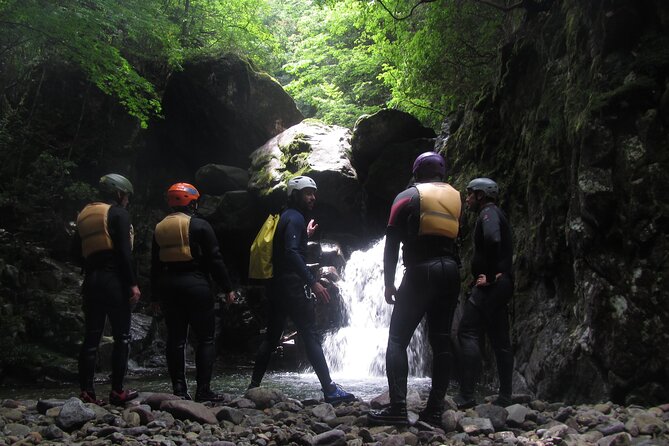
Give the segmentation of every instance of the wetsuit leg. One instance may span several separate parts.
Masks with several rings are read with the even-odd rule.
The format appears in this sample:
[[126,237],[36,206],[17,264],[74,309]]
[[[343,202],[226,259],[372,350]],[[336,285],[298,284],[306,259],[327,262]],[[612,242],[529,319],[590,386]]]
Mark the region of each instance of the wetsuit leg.
[[408,368],[407,348],[414,332],[426,311],[429,303],[429,297],[426,292],[429,279],[428,267],[420,263],[407,269],[397,293],[390,324],[388,343],[386,353],[386,371],[388,382],[391,407],[405,407],[406,403]]
[[304,287],[301,281],[295,280],[296,281],[285,282],[284,299],[286,303],[288,315],[293,322],[304,345],[306,355],[320,382],[323,389],[329,389],[332,382],[330,375],[328,366],[323,352],[321,342],[315,327],[314,301],[306,297],[304,291]]
[[494,307],[490,313],[486,315],[486,329],[496,360],[498,375],[500,383],[499,394],[509,397],[512,395],[512,387],[513,365],[514,361],[510,337],[510,332],[507,303],[510,299],[513,289],[513,284],[510,279],[504,277],[495,282],[491,291],[493,302],[501,302],[501,304]]
[[115,274],[109,277],[106,283],[107,297],[106,306],[114,340],[112,354],[111,386],[114,391],[121,392],[123,389],[123,382],[126,374],[130,348],[131,307],[129,302],[130,294],[129,287],[123,285]]
[[[462,373],[460,385],[460,394],[467,399],[473,399],[475,387],[481,371],[481,355],[480,346],[481,332],[483,328],[483,317],[480,310],[472,303],[471,298],[464,302],[464,308],[458,331],[458,337],[460,345],[462,358]],[[477,288],[473,288],[472,293],[481,292]]]
[[81,390],[92,392],[94,391],[94,376],[98,347],[104,328],[106,317],[104,302],[104,289],[99,284],[99,271],[93,271],[87,274],[83,286],[83,302],[82,306],[85,322],[85,333],[78,360],[78,370]]
[[277,286],[268,288],[268,323],[265,335],[255,357],[254,366],[250,387],[255,387],[259,386],[266,372],[272,353],[280,341],[284,328],[286,315],[285,308],[278,293]]
[[432,372],[432,382],[430,394],[428,398],[428,408],[433,408],[441,409],[448,388],[453,358],[450,333],[454,313],[457,303],[460,287],[460,279],[457,264],[449,258],[444,258],[430,265],[429,291],[430,297],[430,304],[427,310],[428,336],[433,355]]
[[210,390],[210,385],[212,377],[215,358],[215,318],[214,301],[211,295],[210,287],[205,283],[191,285],[189,292],[189,311],[190,315],[189,320],[190,325],[196,336],[197,344],[195,355],[197,388],[198,392],[205,392]]
[[185,354],[184,350],[188,334],[188,302],[184,302],[185,296],[181,296],[177,293],[173,293],[163,295],[162,306],[167,329],[166,352],[166,360],[174,391],[177,392],[185,391],[187,387],[185,372]]

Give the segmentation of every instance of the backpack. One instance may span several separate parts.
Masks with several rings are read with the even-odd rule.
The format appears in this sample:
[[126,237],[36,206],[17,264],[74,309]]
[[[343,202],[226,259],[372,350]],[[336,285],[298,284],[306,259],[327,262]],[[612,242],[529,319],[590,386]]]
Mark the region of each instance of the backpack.
[[249,270],[249,279],[268,279],[273,277],[272,253],[273,249],[273,240],[275,231],[277,227],[280,215],[276,214],[270,214],[260,229],[252,244],[250,249]]

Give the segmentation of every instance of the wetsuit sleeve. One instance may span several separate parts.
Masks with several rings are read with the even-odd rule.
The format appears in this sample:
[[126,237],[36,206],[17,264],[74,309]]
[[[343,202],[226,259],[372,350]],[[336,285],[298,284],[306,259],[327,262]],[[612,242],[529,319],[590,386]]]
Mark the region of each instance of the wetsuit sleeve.
[[502,263],[502,243],[501,224],[499,216],[492,208],[485,208],[481,214],[481,220],[485,257],[486,269],[485,273],[489,281],[494,281],[495,274],[504,270]]
[[229,293],[233,290],[228,271],[224,263],[217,238],[211,225],[205,220],[198,218],[193,218],[191,224],[196,223],[200,247],[202,256],[202,260],[212,277],[225,293]]
[[158,281],[161,271],[161,262],[159,256],[160,248],[154,236],[152,241],[151,258],[151,269],[150,273],[151,279],[151,301],[155,302],[160,300],[160,296],[158,290]]
[[384,283],[386,287],[393,286],[395,281],[395,275],[397,263],[399,258],[400,236],[398,228],[393,226],[388,226],[386,230],[386,237],[384,249],[384,256],[383,260],[384,268]]
[[83,257],[82,248],[82,241],[80,236],[78,230],[75,230],[74,234],[71,241],[70,250],[70,258],[79,266],[83,267],[85,261]]
[[406,230],[407,221],[410,210],[410,204],[412,199],[417,192],[416,188],[410,188],[397,195],[391,207],[389,218],[386,230],[386,239],[384,249],[384,282],[385,286],[394,286],[396,268],[399,257],[399,251],[402,235]]
[[314,284],[316,281],[306,264],[304,259],[300,252],[300,245],[303,237],[306,237],[306,227],[303,220],[299,221],[295,218],[290,218],[287,222],[285,230],[283,234],[284,240],[285,257],[290,269],[299,275],[302,280],[310,286]]
[[132,264],[132,257],[130,239],[130,218],[128,212],[124,209],[118,206],[112,206],[109,210],[108,219],[110,236],[112,240],[121,276],[131,286],[137,286],[137,281]]

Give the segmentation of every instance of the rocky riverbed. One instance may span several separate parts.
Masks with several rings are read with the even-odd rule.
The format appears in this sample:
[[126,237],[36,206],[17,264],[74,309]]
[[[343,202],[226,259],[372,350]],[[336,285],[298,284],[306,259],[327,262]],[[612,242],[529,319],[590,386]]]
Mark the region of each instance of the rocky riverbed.
[[0,409],[0,445],[66,444],[71,445],[142,445],[165,446],[188,445],[231,445],[265,446],[286,444],[299,445],[349,445],[377,444],[386,446],[415,445],[598,445],[669,445],[669,403],[656,407],[620,406],[609,402],[595,405],[571,405],[534,400],[524,395],[514,395],[513,405],[504,408],[485,403],[466,411],[448,410],[442,415],[442,426],[433,426],[417,421],[417,412],[424,406],[424,398],[416,392],[409,393],[410,426],[399,428],[392,426],[369,426],[366,415],[369,410],[387,403],[387,393],[369,401],[355,401],[334,406],[317,400],[294,400],[275,389],[260,387],[249,391],[242,397],[229,395],[224,403],[214,405],[181,400],[167,393],[144,393],[124,406],[83,404],[78,398],[55,400],[3,400]]

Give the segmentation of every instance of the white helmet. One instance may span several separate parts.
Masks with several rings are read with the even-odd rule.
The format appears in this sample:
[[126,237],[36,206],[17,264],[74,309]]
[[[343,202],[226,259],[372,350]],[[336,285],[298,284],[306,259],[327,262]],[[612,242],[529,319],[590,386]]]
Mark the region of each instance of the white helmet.
[[287,194],[289,198],[294,190],[301,190],[305,188],[312,188],[318,190],[315,182],[312,178],[305,176],[299,176],[292,178],[288,181],[287,186]]

